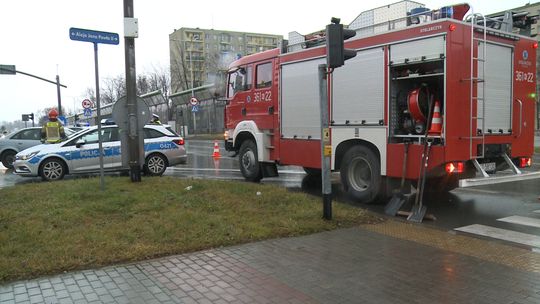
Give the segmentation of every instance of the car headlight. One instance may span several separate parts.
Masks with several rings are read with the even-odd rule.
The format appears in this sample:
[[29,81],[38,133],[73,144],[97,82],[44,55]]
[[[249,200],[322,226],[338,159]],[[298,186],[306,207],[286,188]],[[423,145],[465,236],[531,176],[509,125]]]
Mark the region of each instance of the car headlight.
[[26,160],[30,159],[35,156],[40,152],[38,151],[34,151],[36,152],[33,152],[29,154],[25,155],[21,155],[20,158],[22,160]]

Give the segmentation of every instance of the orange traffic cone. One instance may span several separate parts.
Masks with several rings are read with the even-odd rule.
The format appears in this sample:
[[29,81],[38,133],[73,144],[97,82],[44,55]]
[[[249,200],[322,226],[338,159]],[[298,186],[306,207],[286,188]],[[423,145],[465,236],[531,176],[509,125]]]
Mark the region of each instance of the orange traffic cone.
[[428,132],[429,135],[441,135],[442,129],[442,117],[440,111],[440,103],[439,101],[435,101],[435,103],[433,115],[431,123],[431,126]]
[[214,142],[214,146],[213,153],[212,157],[216,158],[220,158],[221,157],[220,152],[218,141],[217,140]]

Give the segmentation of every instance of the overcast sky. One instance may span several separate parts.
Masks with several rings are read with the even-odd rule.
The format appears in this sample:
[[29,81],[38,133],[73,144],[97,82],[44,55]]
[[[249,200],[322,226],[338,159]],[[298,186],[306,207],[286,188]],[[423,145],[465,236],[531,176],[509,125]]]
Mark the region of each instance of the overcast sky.
[[[62,106],[80,111],[86,88],[95,86],[93,43],[71,41],[68,34],[71,27],[118,33],[121,41],[119,45],[99,45],[99,73],[100,79],[124,74],[123,11],[123,0],[1,0],[0,5],[0,64],[16,65],[17,70],[54,80],[58,72],[62,84],[68,85],[61,90]],[[304,34],[324,28],[332,16],[340,17],[344,24],[350,23],[360,12],[384,5],[394,3],[398,0],[376,1],[305,1],[277,0],[264,2],[237,0],[232,1],[214,0],[183,1],[179,0],[134,0],[135,17],[139,19],[139,37],[135,40],[137,73],[151,72],[156,67],[169,66],[169,52],[168,35],[176,29],[183,27],[194,27],[273,34],[279,34],[287,37],[288,32],[295,31]],[[0,75],[0,122],[20,120],[22,114],[34,112],[40,109],[57,105],[56,86],[21,74],[15,75]],[[487,14],[527,4],[522,0],[469,0],[475,11]],[[419,1],[433,10],[455,2],[438,0]]]

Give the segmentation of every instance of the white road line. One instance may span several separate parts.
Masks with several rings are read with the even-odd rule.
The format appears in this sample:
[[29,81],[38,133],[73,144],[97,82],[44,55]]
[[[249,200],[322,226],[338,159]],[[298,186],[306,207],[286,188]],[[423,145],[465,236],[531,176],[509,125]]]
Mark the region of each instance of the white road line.
[[540,248],[540,236],[522,233],[509,230],[492,227],[478,224],[471,225],[457,228],[453,230],[469,233],[488,237],[496,239],[502,240],[534,247]]
[[[203,172],[208,171],[231,172],[240,172],[240,170],[239,169],[235,169],[205,168],[193,168],[173,167],[169,167],[168,170],[179,171],[199,171]],[[304,171],[296,170],[279,170],[279,173],[290,174],[305,174],[305,172]]]
[[174,167],[170,167],[166,169],[168,170],[179,171],[198,171],[205,172],[210,171],[229,172],[240,172],[240,170],[238,169],[229,169],[203,168],[188,168]]
[[498,191],[488,190],[473,188],[457,188],[453,191],[458,192],[472,192],[490,194],[499,194],[502,192]]
[[497,219],[499,221],[528,226],[533,227],[540,228],[540,219],[533,218],[520,216],[512,216],[508,217]]

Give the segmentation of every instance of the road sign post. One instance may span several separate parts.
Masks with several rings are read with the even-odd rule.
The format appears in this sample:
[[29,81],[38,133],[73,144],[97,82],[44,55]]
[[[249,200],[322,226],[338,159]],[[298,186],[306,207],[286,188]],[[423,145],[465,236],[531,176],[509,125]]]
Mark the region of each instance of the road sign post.
[[[101,131],[101,115],[100,104],[99,83],[98,60],[98,43],[118,45],[119,43],[119,35],[115,33],[96,31],[77,28],[70,28],[69,33],[71,40],[87,42],[93,43],[94,47],[95,71],[96,93],[97,118],[99,150],[100,172],[100,184],[102,192],[105,188],[104,183],[103,149]],[[86,115],[86,108],[85,110],[85,117]],[[57,82],[59,81],[57,77]]]

